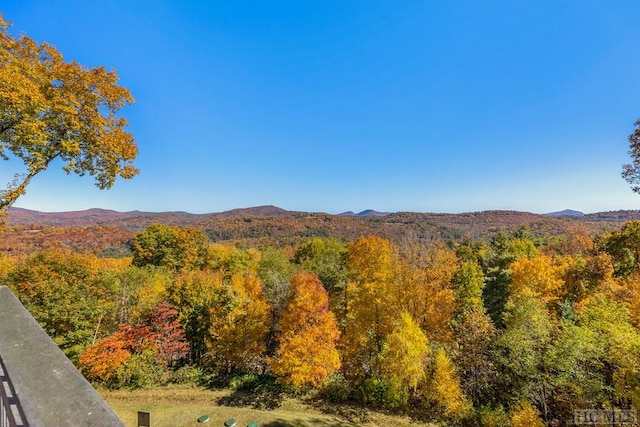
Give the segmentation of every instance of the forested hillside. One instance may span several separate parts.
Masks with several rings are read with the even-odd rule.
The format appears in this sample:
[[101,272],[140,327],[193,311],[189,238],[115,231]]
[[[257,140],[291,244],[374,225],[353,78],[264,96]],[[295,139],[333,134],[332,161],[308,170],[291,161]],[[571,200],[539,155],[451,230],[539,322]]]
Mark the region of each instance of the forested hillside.
[[[591,232],[583,221],[512,212],[493,212],[458,215],[400,214],[362,218],[300,213],[248,217],[242,216],[225,215],[194,222],[194,228],[154,223],[135,233],[113,224],[60,226],[10,225],[3,232],[0,281],[8,285],[89,380],[109,388],[136,387],[174,383],[242,387],[274,395],[315,392],[316,398],[332,402],[356,402],[450,425],[497,426],[566,425],[576,408],[638,408],[640,404],[640,255],[640,222],[631,221],[609,231]],[[119,252],[108,257],[109,241],[126,246],[129,256]],[[7,250],[21,241],[22,250]]]
[[486,240],[499,231],[514,231],[524,226],[529,228],[535,237],[544,238],[582,230],[593,233],[619,228],[625,221],[640,216],[637,211],[625,211],[591,214],[580,217],[558,217],[511,211],[491,211],[456,214],[415,213],[407,212],[367,216],[293,212],[270,206],[256,208],[240,209],[218,213],[196,215],[181,212],[148,213],[136,211],[123,213],[109,210],[95,209],[77,212],[45,213],[16,208],[10,210],[0,246],[0,250],[25,253],[44,248],[53,247],[69,248],[77,251],[113,256],[129,256],[128,242],[134,234],[156,223],[197,228],[207,234],[209,241],[255,246],[295,247],[310,237],[331,237],[344,240],[350,240],[369,235],[381,236],[397,244],[407,239],[420,241],[477,239]]

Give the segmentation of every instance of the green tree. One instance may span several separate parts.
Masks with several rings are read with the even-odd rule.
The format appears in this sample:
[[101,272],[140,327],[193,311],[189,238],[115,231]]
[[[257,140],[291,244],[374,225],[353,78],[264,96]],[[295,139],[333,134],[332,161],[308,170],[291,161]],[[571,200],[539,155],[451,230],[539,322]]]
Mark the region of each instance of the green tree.
[[191,354],[191,360],[196,363],[207,353],[206,343],[210,336],[210,329],[212,325],[211,307],[222,309],[230,306],[232,297],[223,285],[222,274],[205,271],[197,270],[184,272],[178,275],[169,290],[169,300],[179,313],[179,320],[184,327]]
[[279,312],[283,309],[289,296],[289,283],[294,272],[294,267],[289,261],[287,257],[282,251],[275,248],[268,247],[263,250],[258,264],[257,271],[258,276],[261,280],[264,288],[264,292],[268,302]]
[[607,253],[612,257],[614,266],[614,275],[618,277],[626,277],[634,273],[640,272],[640,221],[634,220],[624,224],[622,228],[597,237],[597,245],[599,250]]
[[127,323],[134,325],[144,321],[151,313],[153,308],[167,298],[167,289],[173,278],[172,272],[152,266],[140,267],[131,266],[128,260],[123,260],[118,265],[112,266],[104,263],[105,259],[100,258],[97,268],[96,277],[92,281],[92,287],[97,297],[100,301],[100,324],[95,333],[95,338],[108,335],[117,330],[118,325]]
[[277,331],[277,325],[284,311],[290,296],[290,282],[294,272],[294,266],[290,263],[288,258],[282,251],[275,248],[267,247],[262,252],[257,268],[258,277],[262,280],[265,297],[270,306],[272,322],[271,321],[268,339],[267,352],[270,357],[275,354],[277,343],[276,339]]
[[338,240],[331,238],[322,238],[316,237],[303,242],[296,250],[293,261],[305,270],[317,274],[320,280],[324,286],[331,295],[339,294],[344,288],[347,279],[346,258],[346,246]]
[[601,346],[596,340],[596,335],[590,330],[576,324],[574,319],[566,319],[562,318],[559,322],[552,344],[547,354],[548,364],[552,389],[550,394],[549,410],[553,417],[561,420],[571,418],[573,410],[577,408],[587,408],[606,401],[608,396],[604,393],[606,386],[594,363],[601,355]]
[[635,123],[635,130],[628,136],[629,148],[628,154],[631,155],[632,163],[623,165],[622,176],[628,183],[632,185],[632,190],[637,193],[640,193],[640,118]]
[[591,358],[589,366],[591,373],[595,372],[600,377],[602,385],[599,396],[593,396],[591,400],[600,403],[606,402],[611,405],[619,398],[635,399],[635,405],[639,404],[640,392],[640,333],[631,325],[629,313],[625,306],[601,295],[597,295],[581,311],[578,325],[593,335],[596,346],[595,357]]
[[128,90],[117,85],[118,77],[114,71],[107,71],[104,67],[88,68],[74,62],[66,62],[56,48],[47,43],[39,44],[27,36],[15,37],[8,32],[8,24],[0,15],[0,158],[5,160],[18,159],[24,164],[24,170],[15,174],[14,179],[0,195],[0,212],[5,211],[23,194],[33,177],[47,168],[54,159],[62,159],[64,172],[82,175],[88,174],[94,176],[96,185],[102,189],[110,188],[118,177],[131,178],[139,172],[132,164],[137,154],[137,148],[133,136],[125,131],[127,121],[118,115],[120,109],[134,101]]
[[8,275],[8,286],[13,289],[19,299],[54,341],[71,360],[75,361],[88,345],[92,343],[95,332],[100,325],[101,317],[101,303],[93,286],[96,273],[92,257],[73,253],[67,250],[51,249],[33,255],[18,263]]
[[139,267],[149,265],[164,267],[177,271],[187,269],[202,268],[207,262],[208,249],[206,234],[199,230],[192,228],[184,228],[160,224],[153,224],[144,231],[134,236],[131,245],[133,256],[132,264]]
[[503,231],[496,234],[491,241],[490,249],[483,260],[483,265],[486,278],[483,296],[485,306],[494,324],[499,327],[503,326],[503,313],[509,294],[508,288],[512,278],[512,272],[509,267],[514,262],[524,257],[532,258],[538,255],[538,251],[528,231],[524,229],[516,232],[509,232]]
[[495,361],[500,374],[500,385],[497,390],[499,400],[510,406],[521,400],[535,402],[542,409],[546,419],[550,390],[550,375],[547,356],[552,340],[553,324],[545,305],[529,291],[526,290],[508,299],[504,316],[505,328],[497,337],[495,347]]
[[482,298],[482,293],[484,286],[484,275],[482,269],[478,263],[474,261],[464,261],[461,265],[454,273],[452,279],[452,283],[455,294],[459,314],[475,309],[484,309]]

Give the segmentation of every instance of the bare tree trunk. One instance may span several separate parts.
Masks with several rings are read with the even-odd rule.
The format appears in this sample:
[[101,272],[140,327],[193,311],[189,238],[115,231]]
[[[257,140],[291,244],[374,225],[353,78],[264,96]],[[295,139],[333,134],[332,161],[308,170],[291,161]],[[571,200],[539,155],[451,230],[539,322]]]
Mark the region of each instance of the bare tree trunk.
[[19,197],[25,194],[27,185],[28,185],[33,177],[46,168],[50,161],[49,159],[44,167],[38,169],[28,174],[16,174],[13,181],[8,184],[6,189],[0,195],[0,212],[7,212]]

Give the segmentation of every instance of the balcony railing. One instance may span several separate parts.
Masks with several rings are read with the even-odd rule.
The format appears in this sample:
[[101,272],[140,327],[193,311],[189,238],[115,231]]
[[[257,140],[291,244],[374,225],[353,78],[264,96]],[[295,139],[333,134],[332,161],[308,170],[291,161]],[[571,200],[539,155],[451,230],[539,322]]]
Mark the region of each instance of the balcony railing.
[[62,352],[13,294],[6,286],[0,286],[0,374],[1,378],[0,397],[0,427],[33,426],[76,427],[82,426],[103,427],[124,426],[117,416]]
[[23,412],[10,379],[5,365],[0,354],[0,427],[28,427]]

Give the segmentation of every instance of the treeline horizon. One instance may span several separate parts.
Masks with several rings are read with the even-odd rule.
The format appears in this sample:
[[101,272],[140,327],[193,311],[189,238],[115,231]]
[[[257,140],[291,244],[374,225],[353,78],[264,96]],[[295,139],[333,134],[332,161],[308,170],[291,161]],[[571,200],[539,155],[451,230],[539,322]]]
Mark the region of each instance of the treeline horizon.
[[396,243],[374,235],[348,240],[311,236],[295,246],[253,246],[212,243],[201,229],[155,224],[134,235],[130,242],[131,258],[107,258],[56,247],[16,256],[0,254],[0,280],[9,286],[40,324],[90,381],[109,388],[140,387],[173,383],[259,387],[295,393],[312,392],[329,401],[352,401],[450,424],[498,426],[564,425],[572,420],[573,410],[595,408],[639,409],[640,399],[640,221],[627,222],[621,229],[593,234],[577,229],[562,235],[540,237],[527,228],[496,232],[487,239],[435,240],[404,239]]
[[360,217],[288,212],[273,206],[232,211],[212,216],[186,215],[173,213],[124,215],[107,213],[103,216],[80,212],[40,215],[22,215],[12,211],[6,218],[0,249],[15,255],[28,253],[47,248],[68,248],[77,252],[94,253],[104,257],[131,257],[130,242],[134,235],[155,223],[196,228],[204,232],[210,242],[257,247],[269,246],[294,249],[310,237],[334,238],[347,242],[365,236],[376,235],[397,244],[407,239],[424,241],[443,240],[462,241],[466,239],[488,240],[499,231],[514,231],[527,226],[535,237],[548,237],[579,232],[585,232],[593,235],[620,228],[627,220],[640,219],[640,211],[617,211],[579,217],[557,217],[510,211],[491,211],[460,214],[439,214],[397,213],[382,217],[372,216]]

